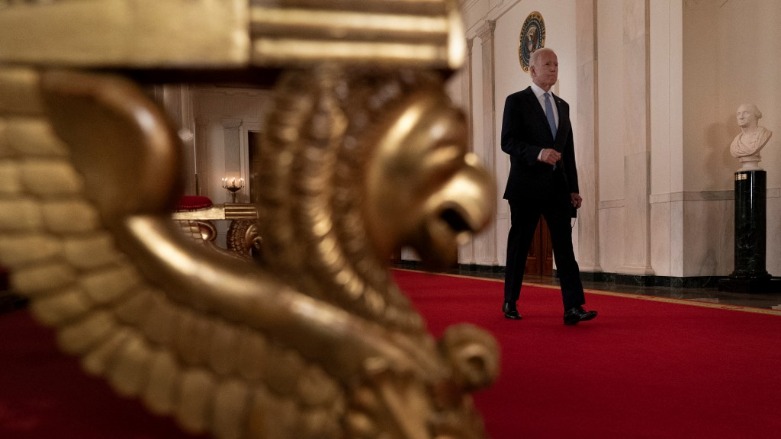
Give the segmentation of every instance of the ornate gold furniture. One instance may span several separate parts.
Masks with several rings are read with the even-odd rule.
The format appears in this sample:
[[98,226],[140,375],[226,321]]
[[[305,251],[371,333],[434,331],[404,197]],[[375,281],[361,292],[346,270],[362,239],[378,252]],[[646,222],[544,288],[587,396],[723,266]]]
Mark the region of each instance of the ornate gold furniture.
[[[260,253],[262,246],[262,240],[258,233],[257,208],[251,204],[228,203],[221,205],[213,205],[209,203],[198,209],[183,209],[181,204],[172,215],[173,220],[177,222],[184,233],[195,241],[203,244],[215,251],[249,260],[260,257]],[[226,250],[214,244],[217,236],[217,230],[213,221],[230,221],[226,239]]]
[[[462,62],[464,37],[455,0],[64,0],[16,2],[0,1],[0,264],[10,269],[13,290],[30,298],[32,310],[40,321],[56,329],[61,349],[80,357],[86,372],[106,378],[120,395],[141,399],[152,412],[174,417],[184,429],[224,438],[478,438],[484,435],[469,393],[492,383],[498,368],[497,346],[488,334],[470,325],[455,326],[435,341],[387,271],[386,256],[400,246],[411,246],[432,266],[450,263],[459,243],[488,223],[496,199],[491,178],[466,149],[466,123],[443,92],[443,81]],[[171,218],[180,180],[180,140],[162,112],[143,92],[144,84],[203,80],[244,81],[273,85],[275,96],[261,153],[263,192],[256,203],[264,255],[258,263],[242,263],[196,245],[180,234]]]

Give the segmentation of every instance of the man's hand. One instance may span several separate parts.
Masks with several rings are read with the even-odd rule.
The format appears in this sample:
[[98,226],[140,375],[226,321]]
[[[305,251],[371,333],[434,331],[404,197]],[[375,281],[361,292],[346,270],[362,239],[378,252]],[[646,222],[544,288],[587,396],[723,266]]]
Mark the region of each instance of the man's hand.
[[555,165],[561,158],[561,153],[560,153],[554,149],[550,148],[544,148],[541,152],[539,159],[542,162],[546,163],[550,165]]
[[571,202],[573,206],[577,209],[581,208],[582,200],[581,196],[577,193],[571,193]]

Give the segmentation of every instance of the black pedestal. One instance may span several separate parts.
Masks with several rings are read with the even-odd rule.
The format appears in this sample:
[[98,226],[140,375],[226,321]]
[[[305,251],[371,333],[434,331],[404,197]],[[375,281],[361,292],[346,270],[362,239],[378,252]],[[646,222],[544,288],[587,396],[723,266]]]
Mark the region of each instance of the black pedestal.
[[735,232],[734,259],[735,269],[731,275],[719,283],[719,290],[726,291],[753,293],[781,291],[781,279],[773,279],[766,269],[766,172],[762,170],[735,172],[735,209],[734,226]]
[[730,278],[720,280],[718,289],[721,291],[741,293],[781,293],[781,279],[779,278],[753,279],[747,278]]

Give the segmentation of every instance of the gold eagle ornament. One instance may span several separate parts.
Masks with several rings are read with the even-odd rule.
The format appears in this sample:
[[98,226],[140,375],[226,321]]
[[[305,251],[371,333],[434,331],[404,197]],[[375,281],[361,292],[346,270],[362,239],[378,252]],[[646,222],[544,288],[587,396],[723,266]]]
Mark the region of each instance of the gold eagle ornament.
[[[498,350],[493,337],[472,325],[455,325],[437,341],[388,273],[388,255],[401,246],[410,246],[433,267],[452,263],[459,244],[488,224],[496,197],[491,177],[466,150],[466,121],[445,95],[443,81],[458,59],[455,4],[447,0],[346,2],[173,0],[169,2],[64,0],[57,2],[0,2],[0,263],[11,271],[12,291],[29,298],[32,312],[44,324],[55,328],[61,349],[80,358],[86,372],[105,378],[120,395],[140,399],[152,413],[174,417],[184,430],[223,438],[364,438],[447,439],[484,437],[483,428],[469,393],[492,383],[498,371]],[[210,78],[250,78],[273,86],[274,100],[262,142],[257,227],[263,239],[262,260],[254,262],[228,257],[187,239],[170,217],[180,193],[180,140],[164,113],[143,91],[145,80]],[[182,13],[203,25],[203,32],[179,30]],[[391,14],[397,24],[357,20],[360,16],[385,18]],[[109,29],[105,40],[88,42],[87,33]],[[27,38],[5,38],[26,26]],[[293,39],[301,43],[295,51],[283,50]],[[35,45],[46,39],[52,46]]]

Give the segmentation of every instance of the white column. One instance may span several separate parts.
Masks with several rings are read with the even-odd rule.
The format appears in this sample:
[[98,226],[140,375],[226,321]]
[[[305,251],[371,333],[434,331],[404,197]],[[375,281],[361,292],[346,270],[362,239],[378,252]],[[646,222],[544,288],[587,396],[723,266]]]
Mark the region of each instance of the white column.
[[650,195],[651,191],[650,168],[650,139],[649,52],[649,0],[627,0],[621,3],[623,7],[623,48],[624,52],[623,81],[620,85],[623,89],[624,139],[625,204],[624,253],[622,272],[639,275],[654,275],[651,265]]
[[[477,31],[477,35],[481,39],[482,47],[482,95],[483,99],[482,124],[483,128],[482,151],[481,157],[486,168],[493,171],[496,166],[496,121],[495,64],[494,37],[495,21],[487,20]],[[488,228],[475,243],[475,254],[477,263],[483,265],[498,265],[497,250],[498,252],[496,220]],[[499,206],[498,196],[495,201]]]
[[578,181],[583,203],[578,213],[577,246],[578,262],[582,272],[601,272],[599,245],[598,194],[598,138],[596,119],[598,114],[597,98],[596,13],[595,0],[579,0],[576,4],[576,60],[578,72],[577,77],[577,125],[574,129],[576,155],[578,166]]
[[190,86],[186,84],[167,84],[160,86],[153,86],[152,91],[153,97],[162,107],[173,124],[172,128],[176,131],[182,143],[182,154],[184,174],[184,188],[185,194],[196,194],[195,176],[197,172],[195,144],[195,123],[193,114],[192,101]]
[[[473,104],[472,57],[473,38],[468,38],[466,44],[467,53],[464,71],[464,80],[461,81],[462,93],[464,97],[464,108],[466,112],[467,127],[469,135],[468,140],[468,150],[479,155],[479,152],[475,151],[475,147],[472,134],[474,131],[473,117],[474,119]],[[475,249],[475,237],[466,244],[460,246],[458,260],[462,264],[476,264]]]

